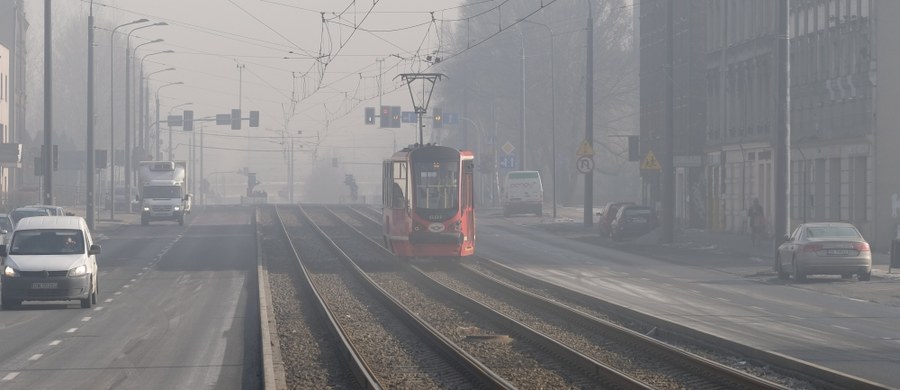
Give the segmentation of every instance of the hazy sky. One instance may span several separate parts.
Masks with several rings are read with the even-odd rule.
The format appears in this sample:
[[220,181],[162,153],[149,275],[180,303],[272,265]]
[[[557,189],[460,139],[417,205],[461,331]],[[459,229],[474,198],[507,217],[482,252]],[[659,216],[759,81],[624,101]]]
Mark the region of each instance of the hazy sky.
[[[246,118],[248,110],[260,110],[261,129],[233,131],[224,127],[207,127],[205,142],[207,149],[205,172],[238,168],[250,162],[251,169],[285,171],[283,153],[269,151],[282,149],[277,138],[285,127],[297,137],[318,137],[318,158],[339,157],[342,163],[377,162],[391,152],[394,140],[391,132],[363,125],[363,107],[379,105],[377,79],[380,63],[385,76],[384,85],[384,104],[404,106],[404,110],[412,110],[408,88],[392,78],[398,74],[426,70],[425,55],[444,49],[442,44],[458,15],[457,0],[410,0],[350,1],[346,0],[97,0],[93,2],[98,32],[96,36],[98,50],[109,50],[109,31],[113,26],[141,18],[165,22],[169,25],[137,29],[132,35],[132,46],[159,38],[166,41],[141,46],[138,56],[163,50],[173,50],[177,53],[150,56],[144,62],[146,72],[172,67],[178,70],[153,75],[153,85],[182,80],[186,85],[167,87],[160,92],[163,117],[173,105],[190,102],[197,118],[228,112],[240,103]],[[74,0],[53,0],[55,19],[86,20],[90,2]],[[43,1],[26,1],[31,33],[40,33],[42,29]],[[304,152],[298,152],[297,175],[302,177],[311,159],[314,138],[298,138]],[[398,145],[412,143],[414,126],[396,132]],[[348,164],[345,170],[361,169],[379,171],[379,167]],[[186,158],[186,148],[177,146],[175,158]],[[248,154],[226,149],[248,147],[255,152]],[[39,48],[29,48],[32,55],[39,54]],[[175,144],[187,142],[176,135]],[[131,26],[118,30],[128,32]]]

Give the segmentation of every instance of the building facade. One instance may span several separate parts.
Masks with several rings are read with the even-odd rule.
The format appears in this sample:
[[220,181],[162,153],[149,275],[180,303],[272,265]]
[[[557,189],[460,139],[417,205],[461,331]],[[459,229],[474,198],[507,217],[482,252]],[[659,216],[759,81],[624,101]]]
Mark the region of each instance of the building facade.
[[[705,47],[707,0],[674,1],[673,17],[674,43],[674,131],[676,135],[674,141],[676,219],[681,226],[704,227],[706,223],[706,199],[702,160],[707,116],[705,61]],[[640,154],[643,158],[651,153],[659,158],[663,152],[667,120],[666,116],[667,48],[668,1],[662,0],[640,1],[639,8],[640,92]],[[642,170],[643,204],[656,205],[661,201],[660,174],[659,170]]]
[[[4,118],[3,129],[0,139],[3,144],[18,144],[25,133],[26,96],[25,79],[26,54],[25,47],[25,33],[28,27],[24,10],[24,0],[0,0],[0,44],[8,50],[0,60],[5,66],[3,86],[5,90],[3,104],[8,113]],[[19,161],[10,161],[9,153],[20,150],[18,146],[6,145],[3,150],[7,155],[0,164],[0,207],[8,208],[14,201],[13,193],[21,186],[21,176],[19,168],[21,165]]]

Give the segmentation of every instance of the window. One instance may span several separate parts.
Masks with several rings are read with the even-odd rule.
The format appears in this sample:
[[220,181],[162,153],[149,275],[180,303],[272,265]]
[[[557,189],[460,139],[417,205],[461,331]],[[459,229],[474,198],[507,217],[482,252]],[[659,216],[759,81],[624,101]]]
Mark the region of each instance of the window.
[[63,229],[59,230],[22,230],[16,232],[12,241],[10,249],[10,254],[21,255],[50,255],[80,253],[85,253],[84,237],[80,230]]
[[420,209],[454,209],[458,207],[459,185],[458,181],[459,175],[458,164],[452,161],[435,161],[433,162],[416,162],[413,167],[415,174],[415,208]]

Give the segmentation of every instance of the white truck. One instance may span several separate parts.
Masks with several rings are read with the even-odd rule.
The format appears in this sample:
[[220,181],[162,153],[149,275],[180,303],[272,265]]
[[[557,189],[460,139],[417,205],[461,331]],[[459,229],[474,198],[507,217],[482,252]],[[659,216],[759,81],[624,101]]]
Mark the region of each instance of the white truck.
[[504,216],[508,217],[513,214],[524,213],[532,213],[538,216],[542,216],[543,194],[543,190],[540,175],[538,171],[511,171],[506,174],[501,195]]
[[139,193],[138,197],[141,207],[141,225],[147,225],[152,221],[164,220],[171,221],[177,221],[180,225],[184,224],[185,215],[190,212],[192,195],[187,193],[187,173],[185,161],[141,161],[139,165]]

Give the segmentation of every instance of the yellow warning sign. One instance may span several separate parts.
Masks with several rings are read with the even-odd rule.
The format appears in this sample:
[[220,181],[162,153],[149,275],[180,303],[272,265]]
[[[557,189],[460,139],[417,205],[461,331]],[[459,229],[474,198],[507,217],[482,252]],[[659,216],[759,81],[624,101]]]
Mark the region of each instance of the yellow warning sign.
[[580,157],[585,156],[592,156],[595,154],[591,145],[587,140],[583,140],[578,149],[577,150],[576,155]]
[[648,151],[645,157],[642,161],[640,167],[641,170],[661,170],[661,167],[658,161],[652,151]]

